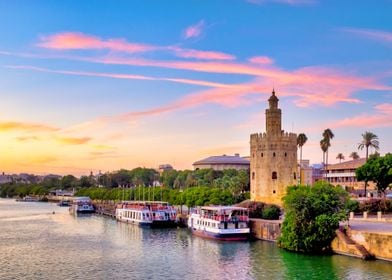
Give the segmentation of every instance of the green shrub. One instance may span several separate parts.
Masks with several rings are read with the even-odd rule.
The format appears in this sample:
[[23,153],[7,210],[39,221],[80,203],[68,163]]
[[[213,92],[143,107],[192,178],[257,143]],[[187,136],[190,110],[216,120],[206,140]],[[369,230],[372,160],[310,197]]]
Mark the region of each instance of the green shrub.
[[360,203],[356,200],[348,200],[345,206],[345,208],[346,208],[348,212],[352,212],[356,213],[360,212]]
[[274,205],[269,205],[265,207],[264,208],[262,211],[262,217],[263,219],[272,220],[278,220],[280,215],[280,209],[278,206]]

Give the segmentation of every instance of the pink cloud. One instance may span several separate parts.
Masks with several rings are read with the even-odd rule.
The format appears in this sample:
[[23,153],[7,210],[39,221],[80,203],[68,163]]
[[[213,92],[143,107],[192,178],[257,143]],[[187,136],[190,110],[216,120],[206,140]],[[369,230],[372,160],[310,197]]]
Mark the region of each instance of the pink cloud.
[[158,49],[157,47],[149,45],[136,43],[130,43],[123,39],[116,39],[102,40],[101,38],[77,32],[65,32],[48,36],[44,36],[40,38],[41,42],[37,44],[40,47],[52,49],[109,49],[107,50],[126,52],[133,53],[150,51]]
[[204,51],[192,49],[187,49],[176,46],[156,46],[144,44],[127,42],[125,39],[112,39],[104,40],[98,37],[77,32],[65,32],[47,36],[40,37],[40,41],[37,46],[45,48],[60,50],[71,50],[75,49],[82,50],[86,50],[103,49],[111,51],[130,53],[137,53],[155,51],[166,51],[173,52],[176,56],[184,58],[192,58],[204,60],[234,60],[235,56],[226,53],[214,51]]
[[170,47],[171,51],[172,49],[176,55],[176,56],[184,58],[194,58],[204,60],[234,60],[235,56],[221,52],[209,51],[203,51],[191,49],[185,49],[177,47]]
[[341,29],[345,32],[346,32],[358,35],[366,38],[379,40],[382,41],[389,43],[392,43],[392,32],[388,32],[377,30],[370,29],[350,28],[345,28]]
[[392,103],[383,103],[385,104],[380,104],[374,107],[375,108],[375,112],[371,114],[366,113],[351,117],[340,120],[331,125],[331,127],[363,127],[367,128],[376,127],[392,127]]
[[[166,68],[211,73],[217,73],[241,75],[247,75],[255,77],[256,79],[247,83],[234,85],[228,85],[206,81],[201,81],[177,78],[152,78],[176,82],[190,83],[225,89],[226,94],[219,98],[221,105],[225,106],[232,101],[225,102],[231,98],[231,91],[241,89],[244,93],[238,100],[247,99],[247,95],[257,92],[268,93],[274,84],[277,88],[281,95],[293,97],[293,101],[297,106],[304,107],[313,105],[320,106],[331,106],[337,103],[360,103],[361,101],[353,96],[358,90],[390,90],[392,87],[381,84],[373,77],[361,77],[338,69],[327,67],[306,67],[295,70],[285,70],[273,65],[265,64],[259,64],[222,61],[175,61],[149,60],[137,58],[128,58],[111,56],[90,58],[82,57],[73,57],[69,56],[61,58],[107,64],[130,65],[134,66]],[[131,78],[150,79],[153,77],[127,77],[127,74],[113,74],[108,73],[99,75],[107,75],[111,77],[122,78]],[[96,75],[96,73],[86,73],[86,75]]]
[[204,20],[200,20],[199,22],[186,28],[184,32],[184,38],[186,39],[195,38],[199,37],[202,33],[205,26],[205,24]]
[[264,56],[255,56],[257,57],[253,57],[247,60],[250,62],[256,64],[273,64],[274,62],[275,61],[271,58]]

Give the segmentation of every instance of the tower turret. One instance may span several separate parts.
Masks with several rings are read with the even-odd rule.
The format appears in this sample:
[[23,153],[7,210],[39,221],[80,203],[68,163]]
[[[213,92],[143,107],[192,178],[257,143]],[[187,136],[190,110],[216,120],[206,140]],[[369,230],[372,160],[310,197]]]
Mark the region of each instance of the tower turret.
[[281,132],[281,109],[278,108],[278,103],[279,99],[276,97],[274,89],[273,89],[271,97],[268,99],[269,105],[269,109],[266,109],[266,130],[267,134],[280,134]]

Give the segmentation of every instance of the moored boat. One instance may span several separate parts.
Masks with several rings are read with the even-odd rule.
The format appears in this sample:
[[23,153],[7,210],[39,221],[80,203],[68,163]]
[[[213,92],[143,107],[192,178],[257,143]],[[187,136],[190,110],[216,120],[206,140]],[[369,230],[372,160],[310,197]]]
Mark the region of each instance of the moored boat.
[[29,196],[25,196],[25,197],[18,199],[15,200],[18,202],[37,202],[39,201],[38,198]]
[[62,200],[60,201],[59,201],[57,205],[61,207],[69,207],[71,204],[70,200]]
[[93,213],[95,212],[95,209],[91,199],[88,197],[75,197],[73,200],[71,205],[69,209],[70,213],[73,214]]
[[249,221],[249,213],[247,208],[231,206],[206,206],[194,209],[193,210],[188,219],[188,226],[192,231],[193,234],[203,237],[208,238],[226,241],[236,241],[249,239],[250,234]]
[[117,205],[116,212],[116,219],[119,221],[133,224],[138,225],[142,227],[159,228],[168,227],[175,227],[177,224],[177,213],[176,209],[167,202],[159,201],[123,201]]

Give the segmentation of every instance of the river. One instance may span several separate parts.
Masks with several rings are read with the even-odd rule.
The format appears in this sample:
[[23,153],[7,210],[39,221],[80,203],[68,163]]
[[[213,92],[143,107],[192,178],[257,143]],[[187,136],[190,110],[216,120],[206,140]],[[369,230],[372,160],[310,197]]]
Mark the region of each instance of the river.
[[228,243],[202,239],[191,235],[187,229],[143,229],[136,226],[120,223],[110,218],[94,215],[74,217],[68,213],[68,209],[50,203],[28,202],[17,202],[7,199],[0,199],[0,279],[198,279],[269,279],[391,279],[392,271],[392,264],[384,261],[363,261],[359,259],[336,255],[330,256],[309,256],[287,252],[279,248],[273,243],[260,241]]

